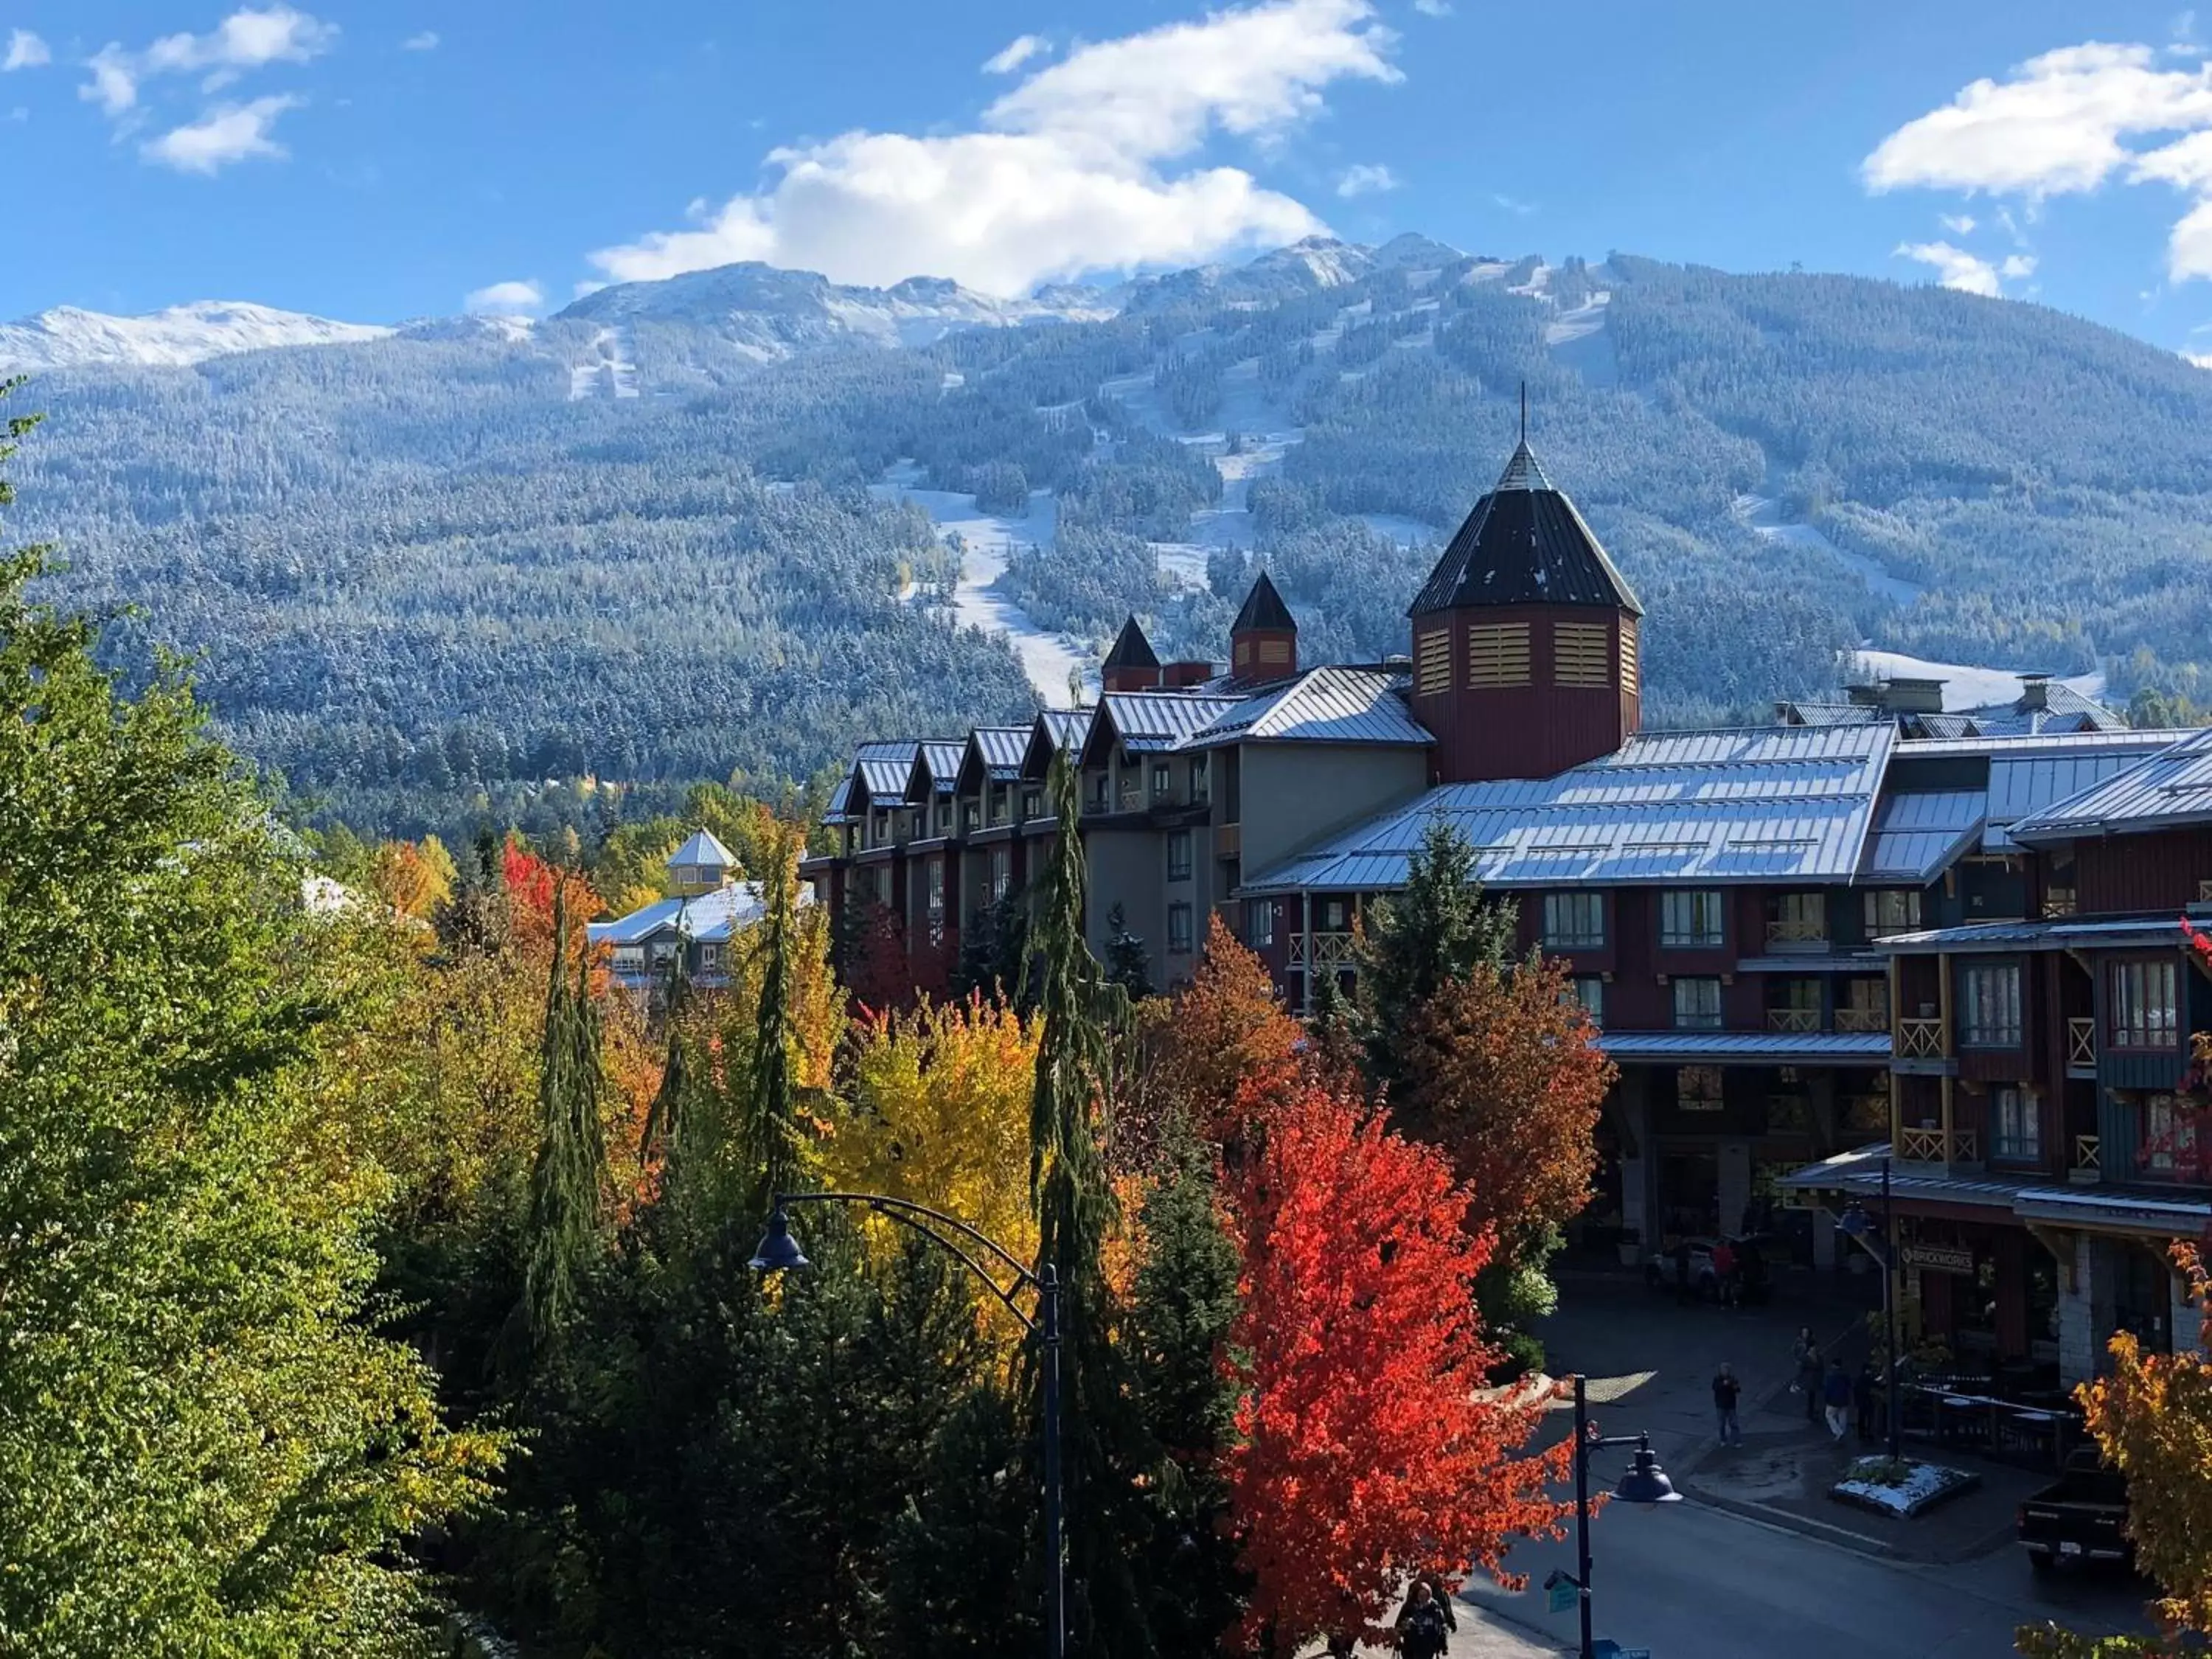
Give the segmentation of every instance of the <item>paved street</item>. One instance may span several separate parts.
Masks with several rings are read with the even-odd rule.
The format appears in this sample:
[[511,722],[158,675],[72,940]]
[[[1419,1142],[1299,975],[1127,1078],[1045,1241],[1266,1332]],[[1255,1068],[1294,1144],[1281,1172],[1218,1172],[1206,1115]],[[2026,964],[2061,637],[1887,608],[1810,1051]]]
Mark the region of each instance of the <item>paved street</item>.
[[[2021,1623],[2050,1618],[2087,1631],[2144,1629],[2142,1589],[2126,1579],[2039,1581],[2010,1545],[1958,1565],[1931,1566],[1876,1559],[1836,1541],[1802,1535],[1690,1500],[1658,1510],[1614,1506],[1593,1524],[1595,1631],[1663,1659],[1863,1659],[1871,1655],[1911,1655],[1930,1659],[2002,1659]],[[1811,1323],[1824,1341],[1850,1322],[1852,1310],[1839,1304],[1814,1313],[1801,1303],[1749,1312],[1680,1307],[1634,1286],[1572,1282],[1547,1334],[1553,1371],[1586,1370],[1605,1433],[1649,1432],[1670,1473],[1687,1471],[1713,1444],[1708,1379],[1723,1359],[1746,1381],[1744,1427],[1753,1435],[1807,1432],[1787,1390],[1790,1342],[1799,1323]],[[1494,1647],[1455,1644],[1454,1650],[1504,1659],[1555,1652],[1576,1633],[1573,1613],[1547,1614],[1540,1583],[1552,1568],[1573,1568],[1571,1542],[1525,1546],[1511,1564],[1533,1581],[1521,1595],[1471,1584],[1466,1595],[1486,1613]],[[1594,1465],[1594,1486],[1607,1486],[1625,1465],[1625,1453],[1606,1453]],[[1854,1517],[1838,1508],[1839,1527]]]

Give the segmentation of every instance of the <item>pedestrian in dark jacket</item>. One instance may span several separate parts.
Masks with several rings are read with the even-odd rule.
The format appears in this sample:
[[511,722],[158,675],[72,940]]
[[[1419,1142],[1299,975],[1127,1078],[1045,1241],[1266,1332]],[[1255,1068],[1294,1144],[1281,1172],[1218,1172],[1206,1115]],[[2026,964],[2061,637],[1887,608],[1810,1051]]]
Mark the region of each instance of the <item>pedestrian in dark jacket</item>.
[[1417,1580],[1397,1622],[1400,1650],[1405,1659],[1437,1659],[1446,1652],[1453,1624],[1427,1582]]
[[1849,1425],[1849,1413],[1853,1396],[1851,1379],[1844,1370],[1841,1359],[1832,1360],[1821,1389],[1827,1425],[1834,1440],[1839,1443],[1844,1439]]
[[1742,1438],[1738,1413],[1740,1386],[1729,1364],[1723,1363],[1712,1382],[1711,1389],[1718,1424],[1720,1442],[1723,1446],[1741,1446]]
[[1809,1327],[1802,1328],[1793,1350],[1795,1370],[1793,1391],[1803,1395],[1805,1417],[1809,1423],[1817,1420],[1820,1410],[1820,1357]]
[[1863,1363],[1853,1382],[1853,1403],[1856,1413],[1857,1437],[1863,1442],[1875,1437],[1875,1419],[1876,1376],[1871,1358]]

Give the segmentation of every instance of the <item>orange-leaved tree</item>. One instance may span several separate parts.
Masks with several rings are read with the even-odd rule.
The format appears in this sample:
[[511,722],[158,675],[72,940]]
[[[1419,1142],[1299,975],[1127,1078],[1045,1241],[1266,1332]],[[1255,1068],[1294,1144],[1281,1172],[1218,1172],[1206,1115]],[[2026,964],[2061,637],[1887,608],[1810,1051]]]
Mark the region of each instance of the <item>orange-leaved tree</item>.
[[1243,1118],[1247,1103],[1274,1099],[1291,1089],[1299,1075],[1305,1029],[1286,1012],[1264,963],[1237,940],[1216,914],[1209,922],[1204,957],[1191,984],[1174,999],[1172,1013],[1157,1036],[1153,1083],[1165,1106],[1215,1144],[1235,1149],[1250,1127]]
[[1543,1410],[1540,1399],[1511,1399],[1483,1391],[1492,1353],[1470,1310],[1473,1285],[1490,1255],[1489,1237],[1468,1231],[1468,1195],[1439,1152],[1404,1139],[1346,1095],[1307,1082],[1275,1099],[1247,1103],[1267,1127],[1258,1154],[1232,1176],[1231,1198],[1242,1237],[1243,1304],[1231,1335],[1230,1363],[1243,1389],[1230,1468],[1234,1525],[1253,1589],[1239,1636],[1284,1656],[1331,1630],[1381,1638],[1382,1620],[1408,1574],[1434,1572],[1455,1583],[1471,1563],[1502,1577],[1504,1553],[1516,1536],[1553,1534],[1565,1510],[1546,1490],[1567,1468],[1568,1447],[1523,1453]]
[[1569,994],[1565,967],[1556,962],[1534,957],[1504,970],[1480,963],[1465,977],[1448,980],[1414,1012],[1401,1046],[1408,1080],[1393,1103],[1394,1117],[1403,1132],[1443,1150],[1470,1195],[1470,1225],[1492,1227],[1505,1260],[1517,1264],[1584,1207],[1595,1164],[1595,1129],[1616,1070],[1596,1046],[1588,1014]]

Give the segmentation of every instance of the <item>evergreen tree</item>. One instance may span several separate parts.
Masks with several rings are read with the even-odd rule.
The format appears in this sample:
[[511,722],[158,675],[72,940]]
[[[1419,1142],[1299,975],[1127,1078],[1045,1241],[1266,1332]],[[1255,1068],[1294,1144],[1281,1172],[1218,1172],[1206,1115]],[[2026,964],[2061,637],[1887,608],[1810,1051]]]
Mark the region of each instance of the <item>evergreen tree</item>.
[[[1059,826],[1030,939],[1030,963],[1042,1026],[1031,1109],[1031,1194],[1040,1228],[1039,1269],[1057,1273],[1062,1308],[1061,1380],[1067,1408],[1063,1414],[1067,1615],[1070,1652],[1093,1659],[1145,1659],[1157,1650],[1132,1565],[1144,1517],[1135,1512],[1135,1479],[1152,1471],[1155,1457],[1134,1407],[1125,1356],[1111,1340],[1116,1312],[1102,1256],[1115,1208],[1102,1152],[1103,1081],[1110,1061],[1104,1018],[1109,990],[1084,938],[1085,859],[1078,829],[1079,805],[1073,772],[1063,753],[1054,758],[1048,787]],[[1031,1367],[1031,1407],[1037,1407],[1042,1372]]]
[[797,945],[796,891],[797,833],[788,825],[779,825],[763,882],[767,903],[756,940],[762,964],[744,1128],[744,1150],[750,1185],[745,1188],[747,1218],[766,1216],[775,1194],[797,1190],[807,1175],[806,1142],[792,1066],[793,959]]
[[1025,893],[1012,891],[981,910],[963,933],[953,988],[957,996],[981,994],[985,998],[1003,996],[1020,1005],[1027,1002],[1023,969],[1027,959],[1028,908]]
[[1516,915],[1510,902],[1485,903],[1476,878],[1474,851],[1457,828],[1440,817],[1432,818],[1412,860],[1403,890],[1373,905],[1360,948],[1359,1006],[1370,1082],[1393,1090],[1405,1083],[1402,1043],[1413,1014],[1449,981],[1463,978],[1480,963],[1502,966],[1514,948]]
[[1124,908],[1118,902],[1109,911],[1107,924],[1109,934],[1104,974],[1108,981],[1120,987],[1133,1001],[1152,994],[1149,955],[1145,940],[1127,929]]
[[538,1089],[539,1135],[531,1174],[525,1243],[524,1296],[519,1310],[532,1349],[541,1352],[556,1346],[577,1313],[581,1286],[600,1250],[605,1194],[605,1151],[601,1112],[605,1091],[598,1012],[590,992],[588,958],[579,951],[572,980],[569,971],[566,887],[556,892],[553,914],[553,951],[547,996]]
[[1027,1659],[1039,1646],[1042,1608],[1036,1589],[1036,1504],[1018,1474],[1024,1456],[1021,1431],[1013,1402],[996,1387],[986,1385],[971,1391],[939,1430],[922,1460],[917,1490],[893,1530],[889,1556],[887,1651],[899,1659]]

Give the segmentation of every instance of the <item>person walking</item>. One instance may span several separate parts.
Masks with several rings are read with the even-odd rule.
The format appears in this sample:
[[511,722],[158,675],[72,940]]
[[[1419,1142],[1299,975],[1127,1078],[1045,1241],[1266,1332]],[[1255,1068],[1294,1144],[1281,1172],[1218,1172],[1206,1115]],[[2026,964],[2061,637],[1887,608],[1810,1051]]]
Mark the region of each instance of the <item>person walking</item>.
[[1718,1426],[1720,1442],[1723,1446],[1741,1446],[1742,1438],[1738,1413],[1740,1385],[1729,1364],[1723,1363],[1713,1380],[1711,1386]]
[[1711,1260],[1715,1277],[1717,1300],[1723,1309],[1733,1308],[1737,1303],[1737,1255],[1733,1246],[1725,1237],[1716,1241],[1711,1249]]
[[1455,1623],[1439,1602],[1426,1580],[1416,1580],[1396,1625],[1400,1650],[1405,1659],[1437,1659],[1447,1651],[1449,1635]]
[[1863,1361],[1853,1382],[1853,1403],[1856,1413],[1857,1437],[1863,1442],[1875,1438],[1877,1432],[1875,1425],[1875,1402],[1877,1379],[1871,1357]]
[[1821,1388],[1827,1425],[1835,1443],[1842,1443],[1850,1424],[1850,1411],[1853,1398],[1853,1385],[1839,1358],[1831,1359],[1828,1371]]
[[1809,1327],[1802,1327],[1793,1349],[1795,1373],[1791,1391],[1803,1395],[1805,1417],[1808,1422],[1816,1421],[1819,1415],[1819,1398],[1821,1371],[1820,1353]]

